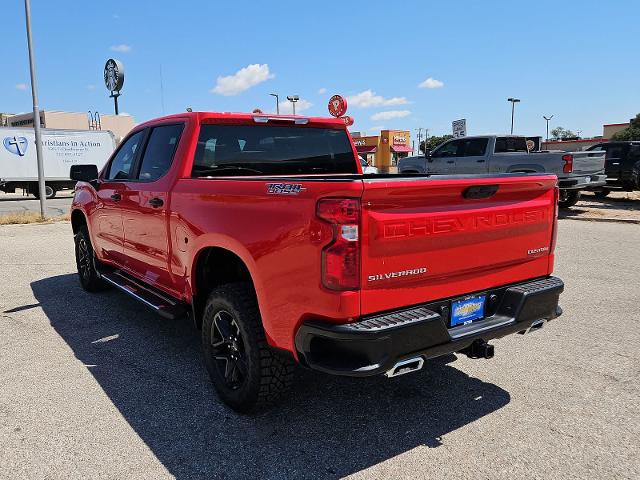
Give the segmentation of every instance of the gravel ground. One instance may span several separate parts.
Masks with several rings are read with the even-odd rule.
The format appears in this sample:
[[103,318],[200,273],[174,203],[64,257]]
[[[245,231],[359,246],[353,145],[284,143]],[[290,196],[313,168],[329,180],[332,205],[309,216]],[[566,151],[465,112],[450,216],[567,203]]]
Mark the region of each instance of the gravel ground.
[[583,192],[581,196],[581,200],[574,206],[568,209],[564,209],[560,210],[560,218],[580,218],[597,220],[602,218],[619,219],[628,219],[640,221],[640,192],[631,192],[613,191],[608,196],[603,199],[599,199],[592,192]]
[[302,371],[290,398],[273,410],[256,417],[238,416],[219,403],[210,385],[200,359],[198,334],[188,322],[165,322],[115,290],[91,296],[80,289],[74,271],[72,242],[68,223],[0,227],[1,298],[0,309],[0,478],[135,478],[293,478],[496,479],[533,478],[545,479],[640,478],[640,352],[638,270],[640,263],[640,226],[619,224],[561,221],[556,272],[568,285],[561,299],[565,315],[534,334],[496,340],[496,357],[488,361],[449,357],[429,362],[423,371],[391,379],[349,380]]

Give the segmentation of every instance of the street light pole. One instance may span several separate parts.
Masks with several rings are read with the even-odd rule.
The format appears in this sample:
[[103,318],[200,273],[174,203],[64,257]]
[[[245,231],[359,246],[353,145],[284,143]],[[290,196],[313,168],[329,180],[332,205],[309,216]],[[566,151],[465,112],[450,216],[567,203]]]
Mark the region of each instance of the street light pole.
[[512,103],[511,122],[511,134],[513,134],[514,126],[514,117],[515,103],[517,103],[521,101],[520,99],[514,98],[508,98],[508,101]]
[[546,123],[546,138],[547,144],[549,141],[549,122],[553,117],[554,115],[547,117],[543,115],[543,119],[545,119]]
[[36,74],[31,27],[31,21],[30,0],[25,0],[25,12],[30,70],[33,108],[33,121],[35,137],[38,175],[38,184],[41,216],[44,220],[46,209],[46,189],[44,175],[42,146],[39,108],[38,103]]
[[293,112],[294,117],[295,115],[295,105],[298,100],[299,100],[299,96],[298,95],[294,95],[292,96],[287,96],[287,100],[289,100],[292,104]]
[[279,116],[279,98],[278,94],[272,93],[271,93],[268,95],[275,97],[276,103],[277,116],[278,114]]

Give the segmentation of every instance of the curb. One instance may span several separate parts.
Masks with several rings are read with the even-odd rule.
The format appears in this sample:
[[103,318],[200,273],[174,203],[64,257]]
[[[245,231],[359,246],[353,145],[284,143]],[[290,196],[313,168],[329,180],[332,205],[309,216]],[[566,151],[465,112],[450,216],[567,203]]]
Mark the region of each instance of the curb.
[[619,218],[611,217],[576,217],[566,216],[564,217],[559,217],[559,220],[564,220],[585,221],[590,222],[613,223],[636,224],[640,225],[640,219]]

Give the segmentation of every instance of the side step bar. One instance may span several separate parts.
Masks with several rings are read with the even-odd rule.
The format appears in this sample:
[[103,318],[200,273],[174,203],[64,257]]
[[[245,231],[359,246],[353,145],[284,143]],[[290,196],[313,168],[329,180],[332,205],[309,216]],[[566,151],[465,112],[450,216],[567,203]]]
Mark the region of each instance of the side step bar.
[[114,271],[100,274],[102,279],[155,311],[164,318],[171,320],[179,318],[187,314],[188,310],[186,305],[160,292],[156,289],[150,286],[145,285],[138,281],[119,271]]

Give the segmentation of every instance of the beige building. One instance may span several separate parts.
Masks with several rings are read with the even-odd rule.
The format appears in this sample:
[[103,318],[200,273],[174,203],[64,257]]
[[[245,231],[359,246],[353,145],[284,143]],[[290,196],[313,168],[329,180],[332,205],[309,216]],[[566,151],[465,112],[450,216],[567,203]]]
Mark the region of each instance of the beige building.
[[631,123],[627,122],[628,123],[603,124],[603,138],[610,139],[614,134],[619,132],[629,127]]
[[[119,142],[135,125],[135,121],[133,117],[125,114],[117,115],[96,115],[90,118],[89,113],[56,111],[40,111],[40,123],[43,128],[60,129],[85,130],[108,130],[112,131]],[[33,128],[33,112],[15,115],[3,114],[4,123],[6,127]]]

